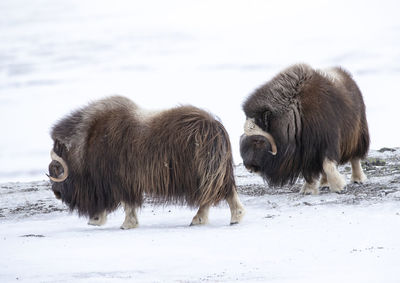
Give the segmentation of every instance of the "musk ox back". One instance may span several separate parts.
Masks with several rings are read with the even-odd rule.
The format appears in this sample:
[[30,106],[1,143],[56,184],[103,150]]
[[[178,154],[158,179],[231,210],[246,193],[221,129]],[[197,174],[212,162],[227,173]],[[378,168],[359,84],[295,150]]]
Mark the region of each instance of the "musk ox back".
[[104,224],[108,213],[116,209],[120,204],[124,207],[126,216],[122,228],[132,228],[138,225],[136,209],[142,205],[145,197],[162,204],[186,204],[191,207],[199,207],[199,211],[193,219],[192,224],[205,224],[208,219],[208,209],[222,200],[227,200],[231,210],[231,223],[238,223],[245,212],[237,196],[233,171],[232,153],[228,135],[222,124],[210,114],[200,109],[190,106],[183,106],[160,112],[145,112],[127,98],[116,96],[98,101],[74,112],[57,123],[53,128],[51,134],[54,144],[52,151],[52,161],[49,166],[49,172],[54,194],[68,205],[71,210],[77,210],[79,214],[91,217],[89,224],[99,225]]
[[[246,116],[245,128],[240,143],[240,149],[244,164],[249,170],[257,172],[271,185],[281,185],[295,182],[299,175],[304,176],[306,182],[301,192],[317,194],[319,185],[324,186],[328,185],[332,191],[339,192],[345,187],[345,181],[336,169],[337,165],[350,161],[352,165],[352,181],[357,182],[363,182],[366,178],[361,168],[360,159],[364,158],[369,148],[369,136],[364,103],[359,89],[349,73],[340,68],[333,68],[326,70],[315,70],[304,63],[287,68],[249,96],[242,106]],[[322,176],[320,184],[318,180]]]

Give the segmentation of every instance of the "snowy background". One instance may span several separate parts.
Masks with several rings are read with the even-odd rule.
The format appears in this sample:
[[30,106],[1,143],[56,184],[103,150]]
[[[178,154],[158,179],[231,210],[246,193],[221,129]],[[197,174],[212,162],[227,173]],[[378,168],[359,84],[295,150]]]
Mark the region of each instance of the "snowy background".
[[145,1],[17,0],[1,0],[0,8],[0,181],[43,180],[50,159],[49,152],[52,145],[49,133],[51,126],[64,115],[92,100],[115,94],[125,95],[143,107],[161,109],[183,104],[191,104],[207,109],[220,117],[230,134],[235,156],[235,163],[241,163],[238,146],[244,119],[241,105],[246,96],[282,69],[294,63],[305,62],[317,68],[340,65],[352,72],[362,91],[366,102],[373,148],[377,149],[383,146],[398,146],[400,142],[398,129],[400,98],[400,1],[318,1],[314,0],[296,1],[279,0],[269,1],[237,1],[153,0]]
[[[120,210],[112,214],[104,227],[86,226],[87,220],[68,213],[65,206],[54,197],[45,178],[52,144],[49,134],[51,126],[64,115],[90,101],[114,94],[125,95],[143,107],[161,109],[183,104],[191,104],[207,109],[220,117],[230,134],[236,164],[240,163],[238,143],[244,120],[241,105],[247,95],[288,65],[302,61],[320,69],[338,64],[352,72],[364,95],[373,148],[400,146],[399,115],[400,95],[400,2],[396,0],[366,1],[269,0],[264,1],[158,0],[137,1],[73,0],[0,0],[0,282],[229,282],[238,281],[267,282],[400,282],[400,151],[379,153],[373,150],[369,158],[380,158],[387,163],[369,161],[363,164],[370,181],[363,185],[349,185],[344,194],[330,194],[326,189],[318,196],[302,196],[298,194],[301,183],[277,190],[269,188],[256,176],[250,175],[239,165],[235,171],[241,199],[248,211],[241,224],[229,227],[229,210],[226,203],[211,209],[209,226],[188,227],[196,211],[176,206],[154,207],[147,203],[139,214],[139,229],[120,231],[124,213]],[[340,169],[350,181],[349,165]]]

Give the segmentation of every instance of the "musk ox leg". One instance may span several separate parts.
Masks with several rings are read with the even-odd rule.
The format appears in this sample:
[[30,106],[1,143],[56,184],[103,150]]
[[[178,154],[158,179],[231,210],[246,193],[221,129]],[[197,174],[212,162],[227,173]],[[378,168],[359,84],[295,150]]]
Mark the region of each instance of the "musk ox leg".
[[125,213],[125,219],[122,225],[121,224],[121,229],[130,229],[135,228],[139,225],[136,212],[136,207],[130,205],[123,202],[121,203],[124,209]]
[[326,174],[323,172],[321,177],[319,186],[322,187],[329,187],[329,185]]
[[105,224],[107,220],[107,213],[108,212],[104,211],[100,213],[99,214],[94,216],[90,218],[88,224],[91,225],[97,226],[101,226]]
[[208,217],[210,206],[208,205],[203,205],[202,207],[201,205],[197,213],[193,218],[192,222],[191,222],[190,226],[196,225],[200,225],[207,224],[208,222]]
[[362,183],[366,181],[367,179],[367,178],[362,169],[360,159],[353,159],[352,161],[351,159],[352,173],[351,181],[355,183]]
[[300,191],[301,194],[307,194],[318,195],[319,193],[319,181],[316,179],[312,180],[312,182],[307,182],[306,180],[303,186]]
[[231,214],[231,219],[230,223],[231,225],[236,224],[238,224],[242,219],[245,213],[245,210],[239,199],[236,189],[233,189],[232,195],[227,198],[227,201],[230,208]]
[[323,169],[325,174],[326,174],[330,189],[333,192],[341,192],[344,188],[346,186],[346,182],[342,175],[338,172],[336,162],[326,159],[325,159],[323,163]]

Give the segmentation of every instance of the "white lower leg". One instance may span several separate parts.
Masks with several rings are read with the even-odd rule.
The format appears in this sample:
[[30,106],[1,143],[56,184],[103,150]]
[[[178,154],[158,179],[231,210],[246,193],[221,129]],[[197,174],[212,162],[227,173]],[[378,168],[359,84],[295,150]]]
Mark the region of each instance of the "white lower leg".
[[105,224],[107,220],[107,213],[108,212],[104,211],[95,216],[90,218],[88,223],[89,225],[100,226]]
[[342,175],[339,173],[336,166],[337,166],[336,162],[325,159],[323,163],[323,168],[325,175],[326,173],[327,178],[330,188],[331,191],[336,192],[341,192],[344,188],[346,184],[346,182]]
[[352,176],[351,181],[357,183],[362,183],[366,181],[367,179],[367,178],[362,169],[361,164],[359,159],[353,159],[352,161],[351,159],[352,172]]
[[301,194],[307,194],[318,195],[319,193],[319,181],[316,179],[315,179],[310,183],[306,181],[300,191]]
[[208,217],[210,206],[208,205],[203,205],[205,206],[200,206],[200,207],[196,215],[194,216],[192,221],[190,225],[198,225],[207,224],[208,222]]
[[122,202],[122,205],[125,211],[125,219],[121,227],[121,229],[129,229],[136,228],[138,225],[138,221],[135,207]]
[[231,213],[231,219],[230,224],[235,224],[239,223],[242,219],[245,213],[245,210],[239,199],[236,189],[234,188],[231,196],[227,198],[228,205],[229,205]]

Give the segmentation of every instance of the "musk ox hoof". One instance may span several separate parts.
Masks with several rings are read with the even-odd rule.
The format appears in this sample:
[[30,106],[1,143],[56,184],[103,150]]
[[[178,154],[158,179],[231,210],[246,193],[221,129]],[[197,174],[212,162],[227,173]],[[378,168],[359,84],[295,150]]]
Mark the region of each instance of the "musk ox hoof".
[[201,217],[197,215],[193,218],[193,219],[190,225],[190,226],[199,225],[203,225],[208,223],[208,217]]
[[322,188],[325,187],[329,187],[329,185],[326,174],[322,174],[322,176],[320,180],[320,185],[318,185]]
[[203,225],[208,223],[208,217],[210,205],[203,205],[199,207],[199,209],[196,214],[193,218],[191,223],[190,226],[197,225]]
[[96,215],[90,218],[88,222],[88,225],[99,226],[101,226],[105,224],[107,220],[107,212],[103,212],[98,215]]
[[245,209],[242,207],[232,213],[231,218],[230,225],[239,224],[237,223],[241,222],[241,221],[245,214]]
[[345,189],[346,183],[346,182],[342,176],[339,177],[330,182],[330,191],[333,192],[340,193]]
[[328,182],[327,181],[325,182],[321,182],[320,184],[320,188],[329,188],[330,187]]
[[306,182],[303,186],[300,191],[300,194],[307,195],[318,195],[319,193],[319,191],[318,182],[312,183],[311,184]]
[[138,227],[138,223],[137,222],[129,221],[127,222],[126,220],[121,226],[120,228],[124,230],[132,229]]
[[95,218],[91,218],[88,222],[88,225],[97,226],[101,226],[105,224],[106,222],[106,220],[100,219],[99,220],[96,216]]
[[353,175],[351,179],[352,182],[355,183],[361,184],[365,182],[367,179],[366,175],[362,172],[361,174],[357,175]]
[[330,187],[330,191],[335,193],[339,193],[338,194],[344,193],[344,191],[345,187],[338,187],[334,188]]

